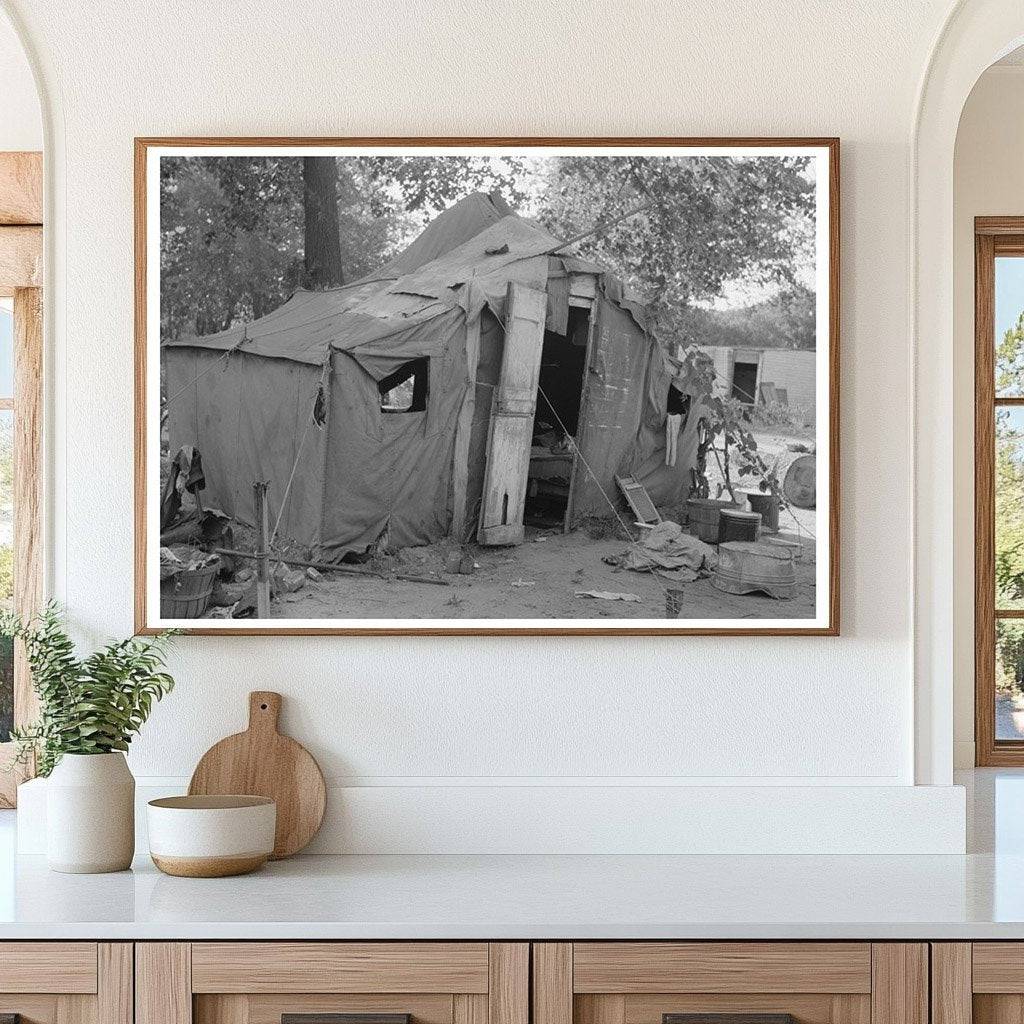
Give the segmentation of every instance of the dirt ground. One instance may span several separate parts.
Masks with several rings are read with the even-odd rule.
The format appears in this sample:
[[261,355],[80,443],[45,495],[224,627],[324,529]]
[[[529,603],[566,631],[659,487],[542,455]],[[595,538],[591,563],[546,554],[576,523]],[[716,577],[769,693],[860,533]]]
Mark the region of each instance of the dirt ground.
[[[434,574],[448,586],[327,574],[295,593],[283,595],[273,603],[272,615],[282,618],[426,618],[449,619],[492,618],[520,619],[627,618],[665,618],[666,588],[683,589],[684,597],[680,618],[808,618],[814,615],[814,545],[805,542],[801,560],[796,563],[798,593],[792,600],[778,600],[759,594],[736,596],[717,590],[709,578],[683,583],[603,564],[603,557],[623,554],[628,545],[623,538],[592,539],[582,530],[567,535],[528,528],[524,544],[514,548],[468,548],[478,567],[469,575],[443,573],[445,547],[441,545],[404,550],[399,571],[419,575]],[[640,596],[640,602],[609,601],[575,596],[583,590],[622,592]],[[780,536],[796,541],[797,536],[784,530]]]

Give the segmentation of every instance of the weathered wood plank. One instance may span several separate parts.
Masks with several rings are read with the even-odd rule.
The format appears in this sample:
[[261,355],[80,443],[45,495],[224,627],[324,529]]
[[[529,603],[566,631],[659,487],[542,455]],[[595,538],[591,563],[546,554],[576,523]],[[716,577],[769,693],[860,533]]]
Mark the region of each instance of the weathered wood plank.
[[546,316],[546,292],[510,281],[506,306],[504,347],[501,373],[492,408],[488,449],[478,540],[485,545],[511,545],[521,543],[524,535],[523,518],[530,459],[530,454]]

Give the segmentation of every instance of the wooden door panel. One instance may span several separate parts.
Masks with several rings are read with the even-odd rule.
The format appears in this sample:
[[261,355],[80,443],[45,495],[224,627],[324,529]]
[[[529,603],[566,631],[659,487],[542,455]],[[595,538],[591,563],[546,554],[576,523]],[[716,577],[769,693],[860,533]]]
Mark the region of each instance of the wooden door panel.
[[58,1014],[57,1004],[63,997],[56,995],[0,993],[0,1014],[20,1014],[21,1024],[57,1024]]
[[481,545],[509,545],[521,543],[524,535],[523,518],[547,306],[546,292],[510,281],[507,294],[504,345],[501,370],[492,405],[487,457],[478,535]]
[[1020,1024],[1024,1019],[1024,996],[1018,995],[979,993],[974,995],[972,1002],[972,1017],[974,1024]]
[[0,1015],[18,1015],[21,1024],[132,1024],[132,947],[130,943],[78,943],[44,942],[0,943]]
[[208,942],[204,943],[140,943],[136,953],[136,1024],[279,1024],[283,1013],[409,1013],[413,1024],[529,1024],[529,945],[525,943],[431,942]]

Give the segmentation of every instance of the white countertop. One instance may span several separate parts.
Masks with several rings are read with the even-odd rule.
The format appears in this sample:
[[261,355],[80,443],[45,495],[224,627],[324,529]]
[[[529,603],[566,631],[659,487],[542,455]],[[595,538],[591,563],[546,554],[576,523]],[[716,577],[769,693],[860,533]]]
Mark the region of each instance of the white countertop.
[[397,856],[303,857],[272,864],[253,876],[216,880],[186,880],[165,876],[141,860],[134,871],[102,876],[73,876],[50,873],[41,857],[20,858],[0,880],[0,938],[183,939],[621,939],[866,938],[891,939],[1024,938],[1024,856],[966,856],[830,857],[714,856]]
[[958,856],[311,856],[270,864],[257,874],[233,879],[189,880],[162,876],[146,858],[138,857],[133,871],[109,875],[61,875],[48,871],[42,856],[15,857],[13,812],[0,812],[0,939],[430,939],[1024,939],[1024,772],[974,772],[964,779],[969,791],[971,854]]

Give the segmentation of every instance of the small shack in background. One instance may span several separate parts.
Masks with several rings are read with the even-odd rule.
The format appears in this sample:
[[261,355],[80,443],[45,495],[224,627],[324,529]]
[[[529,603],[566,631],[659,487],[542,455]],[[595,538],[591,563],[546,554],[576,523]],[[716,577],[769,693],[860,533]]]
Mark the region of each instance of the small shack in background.
[[796,418],[802,419],[804,426],[812,426],[815,421],[816,399],[816,352],[812,350],[775,348],[742,348],[727,346],[697,346],[714,362],[717,394],[733,397],[746,404],[761,404],[776,401],[788,406]]
[[205,500],[243,523],[252,521],[252,482],[268,479],[271,523],[280,518],[279,532],[326,561],[367,550],[383,540],[392,547],[426,544],[449,536],[489,544],[518,544],[527,517],[571,529],[587,517],[607,517],[625,508],[615,484],[615,474],[628,474],[643,484],[657,505],[674,506],[687,498],[697,449],[697,415],[685,417],[675,467],[665,466],[665,425],[670,387],[689,405],[674,362],[650,335],[643,306],[604,268],[558,253],[563,244],[536,223],[513,213],[498,195],[472,194],[441,214],[396,259],[357,283],[322,292],[299,291],[268,316],[221,333],[166,342],[163,350],[170,448],[192,444],[201,450],[208,483]]

